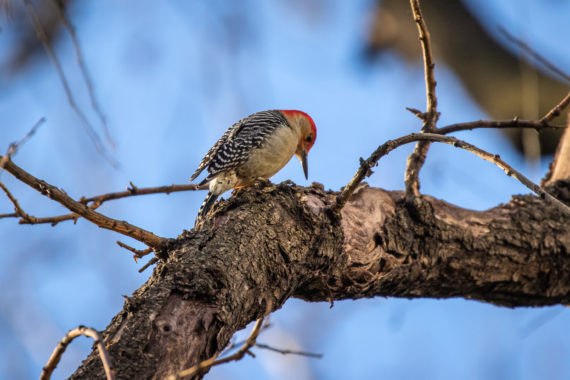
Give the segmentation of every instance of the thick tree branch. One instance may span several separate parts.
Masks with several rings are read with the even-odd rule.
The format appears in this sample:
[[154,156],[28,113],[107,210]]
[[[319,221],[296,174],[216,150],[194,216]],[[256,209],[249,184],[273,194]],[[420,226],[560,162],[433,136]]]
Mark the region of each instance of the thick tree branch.
[[[123,310],[113,320],[103,334],[119,378],[161,378],[197,364],[223,351],[234,332],[266,314],[268,305],[275,311],[291,297],[326,302],[330,299],[356,299],[366,297],[460,297],[509,306],[534,306],[570,303],[570,236],[567,216],[551,205],[533,196],[515,196],[511,202],[483,212],[471,211],[428,197],[419,199],[419,208],[410,209],[402,192],[392,192],[360,186],[339,215],[330,211],[338,194],[324,191],[317,184],[308,189],[283,184],[275,186],[259,186],[240,192],[215,206],[213,215],[197,229],[183,234],[169,249],[169,259],[158,263],[150,279],[126,301]],[[74,380],[103,377],[103,370],[97,357],[93,353],[73,376]],[[559,182],[552,189],[567,203],[570,199],[570,182]]]

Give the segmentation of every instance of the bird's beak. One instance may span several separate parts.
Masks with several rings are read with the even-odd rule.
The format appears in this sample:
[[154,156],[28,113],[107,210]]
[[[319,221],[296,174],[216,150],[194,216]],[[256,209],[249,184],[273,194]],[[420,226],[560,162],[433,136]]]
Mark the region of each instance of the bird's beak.
[[304,150],[302,150],[300,156],[301,161],[305,177],[308,181],[308,169],[307,156],[307,152]]

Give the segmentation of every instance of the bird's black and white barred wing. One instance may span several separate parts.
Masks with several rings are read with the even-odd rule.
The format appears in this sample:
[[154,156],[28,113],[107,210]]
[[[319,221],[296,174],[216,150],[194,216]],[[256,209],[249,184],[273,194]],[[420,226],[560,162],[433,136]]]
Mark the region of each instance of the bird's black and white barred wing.
[[192,182],[210,163],[218,150],[221,146],[225,144],[229,137],[232,132],[232,130],[239,122],[228,129],[220,139],[214,144],[203,158],[200,163],[197,169],[191,177],[189,181]]
[[220,173],[237,167],[246,161],[249,157],[252,151],[260,147],[267,137],[271,135],[275,129],[282,125],[290,126],[281,112],[277,110],[269,110],[255,113],[239,121],[230,127],[224,134],[208,152],[201,162],[198,168],[191,178],[191,181],[197,177],[204,168],[208,168],[209,176],[201,183],[204,183]]

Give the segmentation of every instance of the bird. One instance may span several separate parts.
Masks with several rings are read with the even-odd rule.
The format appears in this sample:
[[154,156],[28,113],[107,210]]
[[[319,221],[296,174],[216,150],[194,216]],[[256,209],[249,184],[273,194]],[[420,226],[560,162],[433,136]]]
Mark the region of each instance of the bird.
[[198,184],[204,187],[207,182],[209,191],[198,213],[198,219],[203,218],[208,212],[219,195],[230,189],[237,189],[250,186],[259,180],[270,178],[289,162],[293,155],[297,156],[301,162],[305,178],[308,179],[308,169],[307,156],[315,142],[317,133],[315,122],[307,113],[299,110],[268,110],[254,113],[233,124],[209,150],[190,179],[191,183],[207,168],[208,176]]

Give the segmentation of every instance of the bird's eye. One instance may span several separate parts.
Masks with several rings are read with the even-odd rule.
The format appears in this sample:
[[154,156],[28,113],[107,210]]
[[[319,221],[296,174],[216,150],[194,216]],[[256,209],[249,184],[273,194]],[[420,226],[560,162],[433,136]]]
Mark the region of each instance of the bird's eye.
[[310,143],[311,141],[312,143],[312,136],[308,135],[310,136],[307,136],[306,141]]

